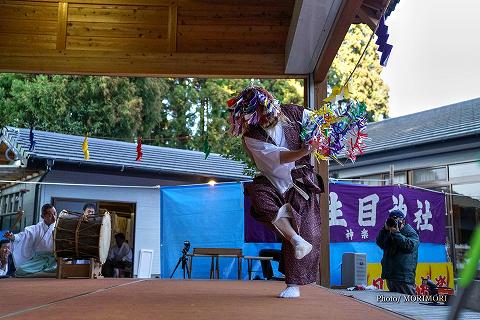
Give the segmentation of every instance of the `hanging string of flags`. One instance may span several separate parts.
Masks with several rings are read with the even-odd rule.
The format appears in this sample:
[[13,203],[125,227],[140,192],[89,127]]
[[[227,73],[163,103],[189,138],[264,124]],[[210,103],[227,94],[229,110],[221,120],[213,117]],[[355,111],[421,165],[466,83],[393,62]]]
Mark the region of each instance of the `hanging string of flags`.
[[[139,136],[135,141],[136,145],[136,157],[135,161],[141,162],[143,157],[143,142],[143,138]],[[82,150],[85,160],[90,160],[90,155],[88,135],[85,135],[82,144]],[[34,128],[30,126],[29,141],[30,141],[29,152],[34,152],[37,144],[35,137]],[[203,150],[205,154],[205,159],[207,159],[211,152],[212,147],[209,143],[208,134],[204,138]],[[95,137],[94,138],[99,139],[120,140],[115,138],[103,137]],[[145,139],[148,140],[158,140],[156,139]]]
[[[143,155],[143,137],[139,137],[135,140],[136,146],[136,157],[135,161],[142,161]],[[29,141],[30,143],[28,152],[34,152],[37,145],[37,141],[35,139],[35,131],[32,125],[29,132]],[[82,144],[82,150],[85,160],[90,160],[89,139],[88,135],[85,135]],[[205,160],[211,152],[211,147],[208,142],[208,135],[205,141],[204,146],[204,150],[206,154]],[[100,139],[119,140],[114,138],[101,137],[96,137],[95,138]],[[155,139],[146,139],[149,140],[157,140]],[[16,139],[15,142],[16,145]]]

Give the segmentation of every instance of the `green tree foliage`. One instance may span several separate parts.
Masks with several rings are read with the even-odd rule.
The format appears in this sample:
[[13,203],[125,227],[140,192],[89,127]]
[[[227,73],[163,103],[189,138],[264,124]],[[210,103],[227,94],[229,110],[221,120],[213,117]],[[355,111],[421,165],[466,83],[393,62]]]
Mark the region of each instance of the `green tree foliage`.
[[132,141],[139,135],[143,138],[144,143],[149,144],[202,151],[206,140],[211,147],[212,151],[237,160],[248,161],[243,152],[240,138],[228,136],[229,124],[229,112],[225,102],[253,82],[268,89],[282,102],[287,103],[303,104],[303,80],[247,80],[180,78],[175,79],[110,77],[102,76],[81,76],[0,74],[0,124],[26,128],[33,126],[38,130],[43,130],[95,137]]
[[[350,84],[353,98],[359,101],[365,102],[367,106],[368,116],[370,121],[377,121],[388,117],[388,105],[389,91],[388,87],[383,81],[380,76],[382,69],[379,63],[379,58],[374,38],[371,42],[360,64],[350,80]],[[328,83],[330,87],[337,85],[343,85],[354,68],[358,61],[372,33],[368,26],[363,24],[357,24],[351,26],[336,56],[328,73]]]
[[70,76],[22,75],[0,74],[0,104],[4,124],[20,127],[28,127],[33,126],[37,129],[81,135],[88,134],[92,136],[120,137],[125,139],[133,138],[140,128],[142,117],[141,111],[144,104],[142,97],[137,94],[139,88],[127,78],[86,76],[88,77]]

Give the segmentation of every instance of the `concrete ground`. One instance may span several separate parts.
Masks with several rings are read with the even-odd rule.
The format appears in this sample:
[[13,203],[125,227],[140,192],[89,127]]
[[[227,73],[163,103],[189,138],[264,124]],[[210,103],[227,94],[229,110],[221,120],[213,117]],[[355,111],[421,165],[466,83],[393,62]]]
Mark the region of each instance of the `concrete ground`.
[[[336,290],[329,290],[332,292],[346,296],[373,306],[388,310],[412,319],[424,320],[437,319],[447,319],[450,311],[450,306],[442,304],[433,305],[426,302],[418,302],[406,301],[406,298],[401,294],[382,291],[358,291]],[[468,309],[462,309],[459,320],[480,320],[480,312],[476,312]]]

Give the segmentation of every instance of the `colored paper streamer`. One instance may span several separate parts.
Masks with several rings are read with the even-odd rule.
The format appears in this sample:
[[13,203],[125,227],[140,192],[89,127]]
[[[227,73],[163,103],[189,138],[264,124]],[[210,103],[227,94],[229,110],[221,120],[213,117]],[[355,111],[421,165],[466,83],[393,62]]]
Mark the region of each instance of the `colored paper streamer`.
[[388,37],[389,37],[388,30],[388,26],[385,25],[385,18],[382,14],[382,16],[380,19],[379,24],[376,31],[377,39],[376,43],[378,46],[378,51],[381,52],[380,61],[380,65],[384,67],[387,65],[388,59],[390,55],[391,51],[393,47],[392,45],[387,43]]
[[364,154],[365,142],[368,136],[365,132],[366,126],[366,105],[350,99],[348,87],[334,87],[331,95],[324,100],[324,105],[318,109],[311,111],[309,116],[305,117],[302,121],[301,139],[306,143],[312,143],[314,139],[320,142],[318,150],[314,152],[314,156],[319,160],[325,160],[329,158],[338,161],[338,156],[345,152],[347,157],[354,163],[358,154]]
[[137,145],[136,150],[137,154],[136,161],[141,161],[143,155],[142,146],[142,138],[140,137],[138,137],[137,141]]
[[88,142],[88,138],[89,137],[85,136],[82,146],[82,149],[84,154],[84,158],[85,160],[89,160],[90,158]]
[[35,150],[36,143],[33,130],[33,127],[30,127],[29,140],[30,142],[29,151],[32,152]]

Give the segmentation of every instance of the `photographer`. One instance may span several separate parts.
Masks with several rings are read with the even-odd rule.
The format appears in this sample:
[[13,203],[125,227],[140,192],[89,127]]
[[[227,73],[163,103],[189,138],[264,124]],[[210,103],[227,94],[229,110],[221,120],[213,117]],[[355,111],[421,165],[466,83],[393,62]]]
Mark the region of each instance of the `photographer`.
[[379,247],[384,251],[382,261],[382,278],[386,280],[389,291],[402,293],[411,295],[415,295],[415,277],[418,255],[419,238],[417,233],[410,225],[405,222],[405,216],[402,211],[395,210],[390,213],[385,225],[381,230],[377,237],[376,242]]

